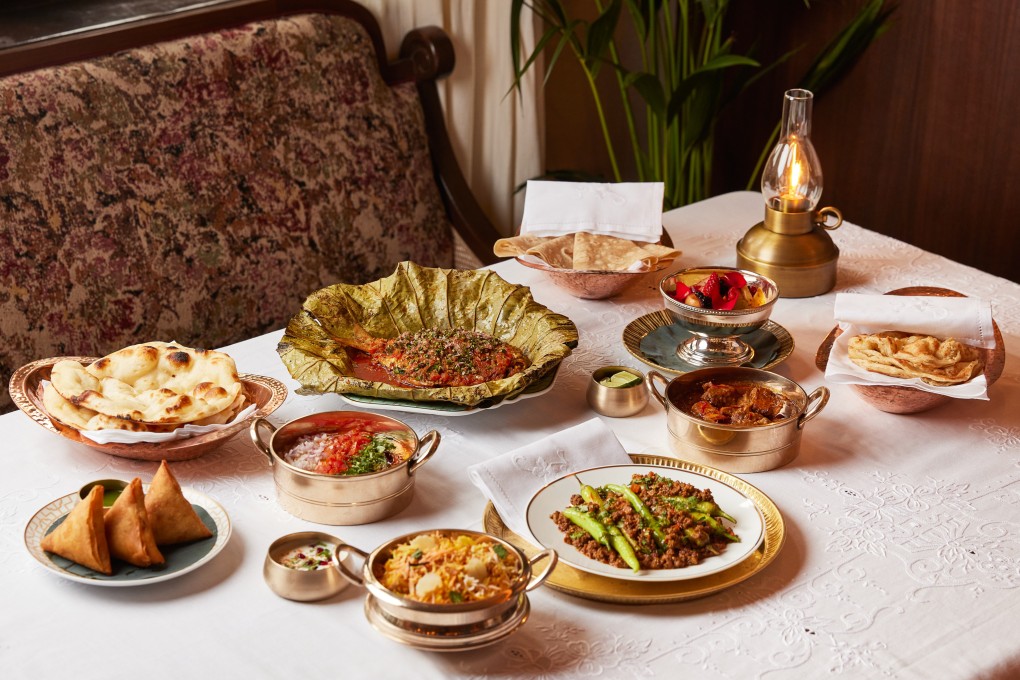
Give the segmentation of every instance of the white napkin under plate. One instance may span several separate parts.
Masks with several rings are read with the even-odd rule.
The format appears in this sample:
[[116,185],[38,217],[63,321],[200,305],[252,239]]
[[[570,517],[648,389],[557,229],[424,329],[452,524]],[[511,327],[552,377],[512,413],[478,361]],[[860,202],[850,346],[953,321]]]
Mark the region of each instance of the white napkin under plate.
[[662,182],[605,183],[563,182],[528,180],[520,233],[538,236],[560,236],[581,231],[612,236],[628,240],[655,243],[660,240],[662,232],[662,211],[664,186]]
[[950,386],[934,386],[917,379],[897,378],[865,370],[850,359],[848,353],[849,339],[855,335],[876,333],[893,330],[942,338],[951,337],[971,346],[988,349],[996,347],[990,303],[974,298],[849,294],[837,294],[833,314],[842,332],[833,343],[825,373],[826,380],[839,384],[900,385],[958,398],[987,399],[987,381],[982,373],[966,383]]
[[631,459],[611,430],[598,417],[556,433],[487,461],[468,467],[469,478],[491,501],[507,527],[520,536],[538,545],[528,528],[525,515],[528,504],[534,495],[547,484],[569,473],[599,466],[632,463]]

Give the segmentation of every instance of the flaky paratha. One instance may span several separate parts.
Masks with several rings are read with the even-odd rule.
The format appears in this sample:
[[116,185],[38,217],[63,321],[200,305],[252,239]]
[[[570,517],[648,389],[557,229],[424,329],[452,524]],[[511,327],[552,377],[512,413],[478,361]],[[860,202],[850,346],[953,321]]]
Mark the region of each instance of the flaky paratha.
[[188,348],[174,343],[150,342],[125,348],[100,359],[86,368],[74,361],[61,361],[54,365],[50,379],[55,390],[70,404],[111,418],[160,425],[177,425],[210,418],[233,406],[242,389],[233,359],[221,352]]
[[937,386],[947,386],[967,382],[982,372],[984,365],[982,352],[953,338],[940,339],[932,336],[916,335],[895,331],[888,331],[883,333],[857,335],[849,339],[848,349],[850,360],[866,370],[894,377],[909,379],[920,379],[929,384]]

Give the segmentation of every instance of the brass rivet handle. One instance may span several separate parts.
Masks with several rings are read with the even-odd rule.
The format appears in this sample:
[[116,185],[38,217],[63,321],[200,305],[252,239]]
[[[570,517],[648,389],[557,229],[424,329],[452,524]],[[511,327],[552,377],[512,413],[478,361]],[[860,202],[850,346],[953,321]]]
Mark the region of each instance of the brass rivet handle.
[[[816,212],[816,223],[820,226],[827,230],[836,230],[843,222],[843,215],[839,209],[831,206],[827,206],[822,208]],[[834,224],[828,224],[828,217],[832,217],[836,220]]]

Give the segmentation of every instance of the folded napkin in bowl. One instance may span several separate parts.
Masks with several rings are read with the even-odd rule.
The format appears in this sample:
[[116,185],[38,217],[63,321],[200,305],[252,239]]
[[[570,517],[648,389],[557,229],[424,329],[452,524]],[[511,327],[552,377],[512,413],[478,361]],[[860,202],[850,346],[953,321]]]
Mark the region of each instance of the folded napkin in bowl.
[[836,339],[831,349],[825,375],[827,380],[839,384],[890,385],[905,386],[958,398],[987,399],[987,380],[982,373],[964,383],[945,386],[933,385],[918,379],[899,378],[869,371],[852,361],[849,356],[849,342],[852,337],[889,331],[899,331],[917,335],[929,335],[940,339],[953,338],[964,344],[983,349],[992,349],[996,346],[990,303],[975,298],[924,296],[837,294],[834,309],[834,316],[842,332]]
[[559,236],[580,232],[585,232],[650,243],[659,242],[662,232],[662,207],[664,187],[662,182],[617,183],[594,183],[528,180],[520,235],[545,236]]
[[611,430],[598,417],[581,424],[556,433],[487,461],[468,467],[469,478],[490,500],[508,528],[520,536],[538,545],[527,526],[526,513],[529,502],[536,493],[549,483],[569,473],[600,466],[631,463],[631,459]]

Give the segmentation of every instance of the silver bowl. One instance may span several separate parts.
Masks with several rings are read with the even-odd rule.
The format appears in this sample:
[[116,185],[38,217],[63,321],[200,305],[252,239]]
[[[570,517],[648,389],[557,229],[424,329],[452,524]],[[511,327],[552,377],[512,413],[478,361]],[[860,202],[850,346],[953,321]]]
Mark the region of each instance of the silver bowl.
[[[677,353],[681,360],[696,366],[714,367],[719,366],[738,366],[751,360],[755,354],[753,348],[740,338],[760,328],[768,319],[775,303],[779,298],[779,288],[772,279],[752,271],[718,266],[709,266],[684,269],[664,277],[658,285],[666,310],[676,323],[693,335],[678,346]],[[760,306],[739,310],[726,310],[696,307],[680,301],[674,297],[678,280],[688,285],[698,283],[714,272],[720,274],[736,271],[740,273],[750,285],[759,287],[765,292],[766,302]]]

